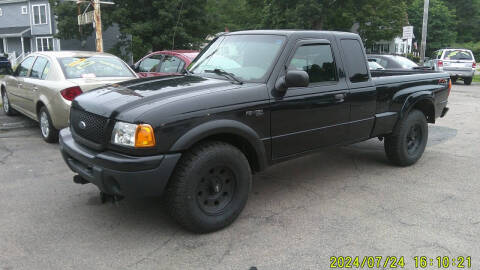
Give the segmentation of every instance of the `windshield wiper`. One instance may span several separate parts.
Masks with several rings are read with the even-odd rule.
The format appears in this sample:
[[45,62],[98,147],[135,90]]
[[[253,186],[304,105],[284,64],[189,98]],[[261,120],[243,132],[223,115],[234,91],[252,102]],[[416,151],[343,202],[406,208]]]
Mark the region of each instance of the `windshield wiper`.
[[185,70],[181,73],[188,75],[186,76],[189,76],[193,74],[195,73],[187,69],[184,69]]
[[213,73],[219,75],[221,75],[225,77],[238,83],[239,84],[243,84],[243,81],[242,81],[238,78],[232,73],[230,73],[222,69],[221,69],[215,68],[217,69],[209,70],[204,70],[205,73]]

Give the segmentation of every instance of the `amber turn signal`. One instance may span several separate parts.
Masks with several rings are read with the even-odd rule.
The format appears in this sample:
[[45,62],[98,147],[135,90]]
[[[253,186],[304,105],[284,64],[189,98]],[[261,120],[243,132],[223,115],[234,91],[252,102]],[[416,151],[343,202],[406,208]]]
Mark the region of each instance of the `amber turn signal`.
[[155,146],[155,140],[154,131],[152,127],[150,125],[146,124],[141,124],[137,126],[135,137],[135,147],[143,148],[146,147],[151,147]]

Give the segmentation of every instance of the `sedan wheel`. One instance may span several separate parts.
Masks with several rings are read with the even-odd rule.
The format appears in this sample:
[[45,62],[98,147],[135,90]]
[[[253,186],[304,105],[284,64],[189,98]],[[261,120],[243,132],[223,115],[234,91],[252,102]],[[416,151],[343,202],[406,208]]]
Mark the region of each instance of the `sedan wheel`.
[[45,111],[42,111],[40,115],[40,125],[43,137],[45,137],[45,138],[49,136],[49,131],[50,133],[49,126],[48,117]]
[[14,115],[14,111],[11,107],[10,102],[8,98],[7,94],[5,90],[4,90],[0,93],[2,93],[2,107],[5,113],[5,114],[9,116]]
[[47,142],[50,143],[54,143],[58,141],[58,130],[56,130],[52,123],[50,116],[46,108],[47,107],[42,107],[39,112],[38,117],[41,131],[43,139]]

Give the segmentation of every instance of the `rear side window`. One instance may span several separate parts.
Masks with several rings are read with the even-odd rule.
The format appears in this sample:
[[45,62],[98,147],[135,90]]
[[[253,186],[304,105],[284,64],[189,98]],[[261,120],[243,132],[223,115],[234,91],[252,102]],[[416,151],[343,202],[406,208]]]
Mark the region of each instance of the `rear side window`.
[[307,45],[299,47],[296,51],[290,63],[289,68],[291,70],[301,70],[306,71],[309,75],[310,79],[310,83],[326,82],[337,81],[336,70],[334,59],[332,53],[331,46],[324,44],[316,44],[314,45]]
[[141,72],[158,72],[163,56],[161,55],[154,55],[152,56],[147,58],[143,60],[142,61],[139,65],[138,71]]
[[42,74],[41,79],[44,80],[46,79],[49,73],[50,69],[50,64],[48,61],[44,69]]
[[38,57],[34,64],[31,72],[30,77],[38,79],[42,79],[42,75],[44,71],[47,64],[48,64],[48,60],[46,58],[42,57]]
[[342,47],[344,51],[345,57],[346,57],[345,62],[346,70],[347,68],[349,78],[352,83],[357,83],[369,81],[369,77],[364,52],[361,45],[358,40],[345,39],[341,41]]
[[448,50],[445,52],[444,59],[447,60],[473,60],[472,54],[468,51],[460,50]]
[[20,77],[26,77],[34,62],[35,58],[33,57],[29,57],[23,61],[18,67],[16,70],[14,75]]
[[173,56],[167,55],[164,58],[163,62],[160,69],[160,72],[165,73],[175,73],[180,72],[184,65],[184,62],[178,58]]

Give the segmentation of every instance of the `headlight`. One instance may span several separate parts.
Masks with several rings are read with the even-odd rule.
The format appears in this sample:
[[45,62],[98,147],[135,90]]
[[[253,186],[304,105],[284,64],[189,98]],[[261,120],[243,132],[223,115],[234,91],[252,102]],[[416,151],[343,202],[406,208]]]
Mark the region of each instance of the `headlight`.
[[150,125],[146,124],[141,124],[139,125],[121,122],[117,122],[114,127],[112,134],[112,143],[119,145],[126,146],[142,148],[143,147],[151,147],[155,146],[155,138],[153,129]]

